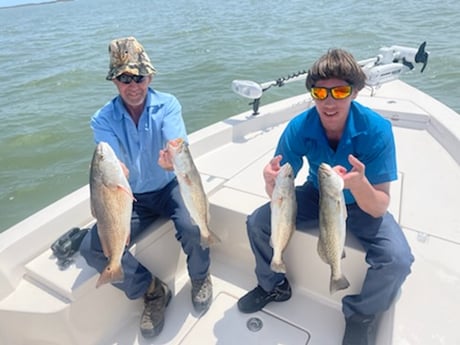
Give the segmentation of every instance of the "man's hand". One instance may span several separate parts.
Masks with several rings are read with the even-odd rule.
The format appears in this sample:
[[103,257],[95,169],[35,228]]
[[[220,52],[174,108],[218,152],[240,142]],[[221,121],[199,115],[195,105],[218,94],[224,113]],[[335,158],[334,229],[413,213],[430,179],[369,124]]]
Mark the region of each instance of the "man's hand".
[[271,197],[274,189],[275,183],[275,181],[281,167],[280,164],[282,158],[281,154],[277,156],[273,157],[270,161],[265,167],[263,171],[263,175],[265,182],[265,189],[267,194]]
[[352,190],[358,187],[363,184],[366,180],[365,175],[365,165],[355,157],[350,154],[348,158],[349,162],[352,166],[351,170],[347,172],[345,168],[341,166],[335,166],[333,169],[343,178],[344,182],[344,188]]
[[174,169],[173,166],[172,158],[170,153],[167,149],[163,149],[159,151],[159,156],[158,163],[160,166],[161,167],[166,170],[171,171]]
[[352,166],[352,170],[348,171],[342,166],[335,166],[333,169],[344,179],[344,187],[350,190],[360,208],[369,214],[375,217],[383,216],[388,208],[390,200],[390,196],[389,192],[390,188],[390,182],[380,183],[382,184],[371,185],[365,174],[365,165],[355,157],[350,154],[348,158],[349,162]]

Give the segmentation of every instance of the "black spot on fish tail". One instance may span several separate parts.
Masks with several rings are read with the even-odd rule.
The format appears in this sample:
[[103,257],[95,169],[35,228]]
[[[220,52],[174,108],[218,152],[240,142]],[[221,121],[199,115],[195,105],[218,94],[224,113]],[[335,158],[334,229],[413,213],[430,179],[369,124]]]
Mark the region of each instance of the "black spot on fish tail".
[[123,282],[124,280],[124,274],[123,270],[121,266],[118,266],[113,268],[112,266],[108,265],[101,273],[96,284],[96,288],[100,287],[100,286],[108,283],[112,283]]

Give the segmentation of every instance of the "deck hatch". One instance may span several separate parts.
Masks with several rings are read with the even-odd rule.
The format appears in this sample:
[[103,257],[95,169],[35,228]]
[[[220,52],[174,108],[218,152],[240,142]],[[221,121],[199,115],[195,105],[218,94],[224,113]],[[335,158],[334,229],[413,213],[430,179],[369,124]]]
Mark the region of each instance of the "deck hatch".
[[205,315],[198,319],[191,329],[181,341],[180,345],[205,344],[209,345],[214,344],[224,345],[245,344],[284,345],[307,345],[310,340],[310,334],[306,331],[269,313],[262,311],[252,314],[244,314],[238,311],[237,306],[237,298],[225,293],[219,293],[213,302],[212,306]]

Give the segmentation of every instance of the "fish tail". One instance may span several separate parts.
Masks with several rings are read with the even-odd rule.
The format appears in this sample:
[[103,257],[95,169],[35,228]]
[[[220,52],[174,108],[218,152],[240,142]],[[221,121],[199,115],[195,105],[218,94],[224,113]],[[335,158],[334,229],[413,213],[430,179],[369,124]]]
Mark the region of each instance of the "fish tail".
[[206,237],[201,236],[201,245],[203,249],[207,248],[215,244],[221,243],[221,241],[219,237],[213,232],[209,230],[208,231],[209,235]]
[[122,282],[124,279],[124,273],[122,268],[121,265],[113,266],[109,264],[106,267],[101,273],[99,278],[96,284],[96,288],[97,288],[104,284],[111,283]]
[[286,273],[286,266],[282,258],[282,252],[278,247],[274,247],[273,252],[272,261],[271,259],[270,267],[273,272],[282,273]]
[[351,285],[350,284],[346,277],[342,274],[338,279],[333,279],[331,275],[330,286],[330,293],[332,294],[340,290],[342,290],[347,288]]
[[285,263],[281,260],[272,260],[270,267],[272,271],[279,273],[286,273],[286,267]]

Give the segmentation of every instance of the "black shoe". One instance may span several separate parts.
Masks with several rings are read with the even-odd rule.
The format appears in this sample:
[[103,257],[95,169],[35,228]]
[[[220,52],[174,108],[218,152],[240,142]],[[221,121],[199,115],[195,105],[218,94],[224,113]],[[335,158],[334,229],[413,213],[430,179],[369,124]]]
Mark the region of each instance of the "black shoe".
[[205,277],[207,278],[201,279],[191,280],[192,287],[191,292],[191,297],[193,306],[196,312],[201,313],[206,312],[209,308],[211,304],[213,295],[211,278],[209,274]]
[[269,303],[273,301],[278,302],[287,301],[292,296],[291,288],[287,279],[285,278],[283,283],[281,285],[277,286],[271,291],[267,292],[259,285],[254,289],[249,292],[238,300],[238,308],[241,312],[246,313],[253,313],[258,311],[265,307]]
[[346,326],[344,335],[342,345],[374,345],[375,341],[377,328],[377,323],[375,315],[365,315],[355,314],[350,317],[346,319]]
[[152,338],[158,335],[163,329],[165,317],[165,310],[171,299],[171,292],[167,285],[158,278],[154,278],[149,288],[144,296],[144,309],[140,321],[140,329],[141,333],[144,338]]

